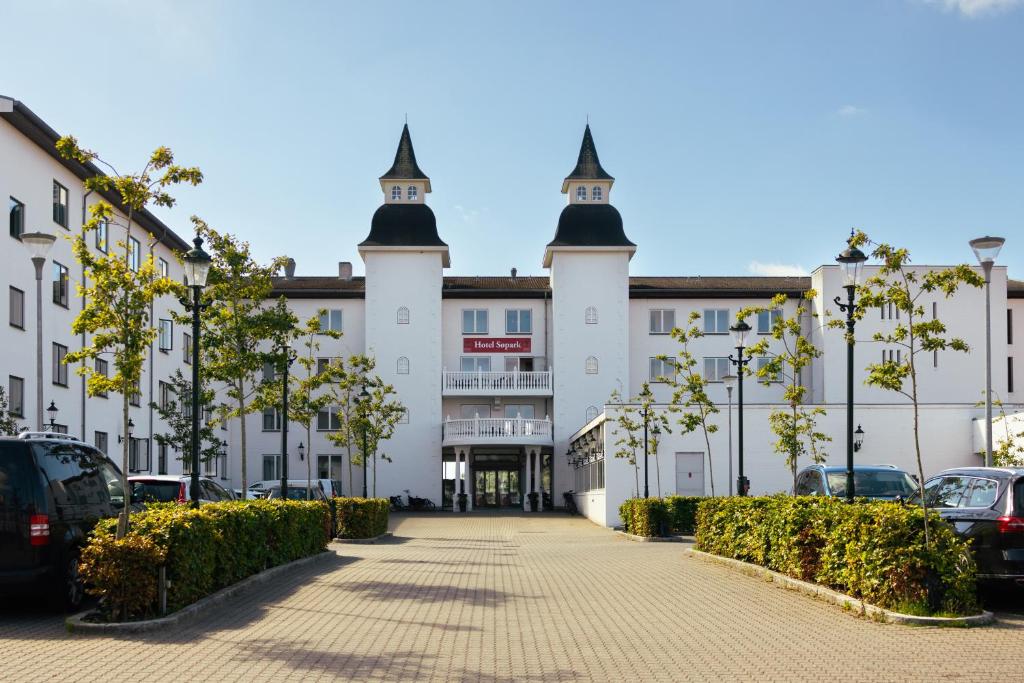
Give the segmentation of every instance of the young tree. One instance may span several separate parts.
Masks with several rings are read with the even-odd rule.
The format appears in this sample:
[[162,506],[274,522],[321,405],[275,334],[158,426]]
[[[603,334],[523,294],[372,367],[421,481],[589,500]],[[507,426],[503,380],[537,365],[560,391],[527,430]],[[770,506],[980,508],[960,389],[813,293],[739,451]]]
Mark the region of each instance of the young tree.
[[[373,375],[367,383],[369,397],[359,402],[356,408],[357,423],[355,427],[360,436],[357,443],[361,449],[365,440],[365,452],[360,451],[360,459],[365,464],[368,459],[372,459],[372,472],[373,476],[372,495],[376,498],[376,466],[378,458],[386,462],[392,462],[392,458],[387,453],[380,450],[382,445],[392,437],[397,426],[405,414],[406,408],[395,398],[397,394],[393,386],[383,382],[379,376]],[[371,371],[375,363],[370,365]]]
[[831,437],[818,429],[817,418],[827,413],[819,406],[809,407],[805,404],[807,388],[803,383],[802,373],[822,352],[804,335],[803,320],[808,311],[804,302],[813,300],[817,293],[812,290],[805,293],[790,318],[783,317],[788,297],[782,294],[776,295],[767,307],[751,307],[741,310],[738,315],[741,320],[751,315],[767,316],[771,322],[769,334],[748,348],[749,357],[762,357],[767,359],[766,363],[754,371],[761,382],[781,382],[785,385],[783,397],[789,408],[785,410],[774,409],[769,416],[770,426],[777,439],[774,445],[775,451],[785,457],[786,465],[790,468],[795,488],[800,456],[809,455],[812,462],[820,463],[828,459],[823,444],[832,441]]
[[[910,400],[913,408],[913,434],[919,481],[923,487],[924,475],[920,438],[918,356],[922,353],[936,353],[948,350],[968,353],[969,347],[963,339],[949,336],[946,325],[937,317],[927,317],[923,300],[938,294],[950,299],[962,286],[982,287],[985,280],[970,267],[963,264],[940,270],[928,270],[922,273],[912,268],[909,250],[876,243],[870,256],[882,262],[876,274],[868,278],[859,290],[860,298],[856,315],[862,319],[866,310],[891,306],[902,315],[888,331],[875,333],[872,339],[902,352],[867,366],[867,384],[898,393]],[[858,231],[850,240],[851,246],[859,247],[870,242],[866,234]],[[926,543],[930,543],[926,501],[922,490],[921,505],[925,512],[924,526]],[[829,323],[839,328],[843,322],[836,320]]]
[[625,402],[618,390],[613,390],[608,403],[617,405],[616,416],[612,421],[617,425],[618,438],[614,444],[617,448],[613,457],[626,459],[634,469],[636,497],[640,496],[639,474],[640,470],[639,458],[644,451],[644,437],[645,415],[648,439],[647,449],[648,455],[655,454],[656,484],[659,498],[661,496],[660,483],[660,466],[657,456],[658,438],[655,433],[657,429],[664,433],[671,433],[671,425],[668,414],[676,410],[671,406],[659,411],[655,409],[655,398],[648,382],[644,382],[639,393]]
[[[151,250],[157,239],[149,234],[145,257],[130,247],[136,216],[150,206],[172,207],[175,202],[168,189],[183,183],[197,185],[203,180],[199,168],[176,165],[170,148],[162,147],[156,149],[139,173],[123,174],[89,150],[82,148],[74,137],[64,136],[56,144],[60,156],[83,163],[95,162],[109,169],[109,175],[97,175],[84,181],[88,190],[105,194],[113,192],[119,197],[124,219],[118,216],[109,202],[103,199],[91,207],[91,217],[72,240],[74,256],[83,269],[84,281],[76,288],[85,305],[72,324],[72,333],[90,335],[88,345],[67,355],[67,363],[82,362],[78,372],[86,376],[89,396],[113,391],[122,395],[122,430],[128,434],[129,400],[139,384],[147,355],[158,332],[151,324],[152,305],[158,297],[182,292],[181,285],[159,274]],[[127,236],[106,253],[90,249],[88,236],[102,224],[121,226]],[[102,356],[112,357],[114,373],[109,376],[97,374],[86,361]],[[122,486],[128,491],[129,442],[125,438],[122,449]],[[117,535],[122,538],[128,529],[129,508],[126,504],[119,518]]]
[[616,424],[618,437],[614,443],[615,448],[614,457],[624,459],[633,467],[635,480],[634,497],[639,497],[639,470],[637,453],[643,448],[642,435],[642,422],[637,419],[637,409],[632,406],[632,401],[628,402],[624,400],[620,391],[616,388],[610,395],[609,404],[615,406],[615,418],[611,421]]
[[[177,457],[190,468],[192,463],[191,443],[192,431],[191,417],[192,413],[192,382],[184,377],[180,370],[176,370],[169,383],[170,390],[166,397],[162,396],[160,402],[151,402],[150,405],[167,424],[169,432],[153,435],[157,443],[181,454]],[[205,464],[219,456],[222,444],[210,422],[200,420],[200,462]],[[214,390],[201,386],[200,393],[201,410],[205,412],[212,408],[215,397]]]
[[273,285],[272,278],[284,264],[284,258],[275,259],[268,265],[260,265],[253,258],[248,244],[227,233],[219,233],[199,218],[193,217],[197,232],[206,239],[208,249],[213,260],[203,298],[208,307],[204,309],[201,342],[201,354],[204,375],[208,381],[224,383],[229,402],[218,407],[218,420],[238,418],[240,429],[241,487],[246,492],[248,484],[246,416],[256,411],[259,405],[253,400],[261,389],[257,376],[262,370],[267,357],[262,348],[283,322],[273,308],[266,306],[265,301],[270,296]]
[[0,386],[0,435],[16,435],[21,431],[17,422],[17,417],[10,412],[7,398],[4,389]]
[[710,418],[721,411],[707,394],[708,379],[697,368],[698,363],[690,349],[690,344],[696,339],[703,337],[704,333],[696,323],[701,319],[701,314],[695,311],[690,313],[686,327],[672,329],[671,335],[680,345],[680,350],[674,358],[659,356],[660,360],[668,360],[675,366],[675,372],[672,376],[663,378],[672,388],[672,397],[669,405],[672,411],[681,413],[678,422],[683,434],[691,433],[700,429],[705,439],[711,495],[715,496],[712,453],[710,435],[718,432],[718,426]]

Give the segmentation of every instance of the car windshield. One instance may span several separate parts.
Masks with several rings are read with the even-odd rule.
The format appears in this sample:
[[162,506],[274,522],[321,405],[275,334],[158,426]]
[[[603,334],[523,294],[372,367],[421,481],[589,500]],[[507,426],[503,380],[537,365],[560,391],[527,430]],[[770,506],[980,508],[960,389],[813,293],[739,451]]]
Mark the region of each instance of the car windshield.
[[180,483],[176,481],[131,481],[133,495],[133,499],[143,502],[173,502],[177,500],[181,489]]
[[[310,490],[306,487],[300,487],[288,486],[288,500],[307,500],[307,492]],[[280,487],[275,487],[270,490],[269,498],[280,498],[281,494]],[[308,499],[316,499],[316,495],[311,493]]]
[[[875,498],[894,498],[898,496],[906,498],[916,492],[919,487],[916,482],[908,473],[897,470],[854,470],[854,489],[856,496]],[[829,486],[833,495],[839,497],[846,496],[846,472],[841,471],[827,473]]]

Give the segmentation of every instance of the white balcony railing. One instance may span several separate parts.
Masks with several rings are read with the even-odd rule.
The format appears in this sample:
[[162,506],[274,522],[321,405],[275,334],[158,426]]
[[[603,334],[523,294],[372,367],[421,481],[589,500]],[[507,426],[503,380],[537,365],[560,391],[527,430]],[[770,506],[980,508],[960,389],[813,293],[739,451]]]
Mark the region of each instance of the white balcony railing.
[[552,395],[552,373],[550,369],[545,371],[517,371],[495,372],[473,371],[443,371],[443,392],[448,395],[469,395],[492,394],[519,395]]
[[550,419],[530,419],[519,417],[515,418],[492,418],[446,419],[443,426],[443,440],[444,444],[463,443],[547,444],[552,444],[552,424]]

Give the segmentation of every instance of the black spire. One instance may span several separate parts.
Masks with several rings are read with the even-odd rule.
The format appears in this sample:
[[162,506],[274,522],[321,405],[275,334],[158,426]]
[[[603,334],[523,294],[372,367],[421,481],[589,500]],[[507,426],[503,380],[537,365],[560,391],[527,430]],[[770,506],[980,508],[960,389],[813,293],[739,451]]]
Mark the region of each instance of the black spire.
[[566,181],[578,179],[589,180],[615,180],[601,166],[588,122],[585,129],[576,168],[566,177]]
[[412,180],[430,180],[417,165],[408,125],[405,123],[393,164],[389,171],[380,177],[381,180],[391,179]]

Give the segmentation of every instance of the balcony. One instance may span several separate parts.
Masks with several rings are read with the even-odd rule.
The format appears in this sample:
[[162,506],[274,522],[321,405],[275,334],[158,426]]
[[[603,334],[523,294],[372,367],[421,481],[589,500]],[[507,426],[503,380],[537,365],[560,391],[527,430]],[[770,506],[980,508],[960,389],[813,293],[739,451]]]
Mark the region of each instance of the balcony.
[[442,392],[444,396],[470,396],[493,395],[516,396],[552,396],[552,370],[530,372],[526,371],[488,372],[478,371],[450,371],[444,370],[443,376]]
[[472,445],[489,444],[512,445],[553,445],[552,422],[548,419],[530,419],[520,418],[494,418],[446,419],[443,425],[442,445]]

